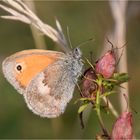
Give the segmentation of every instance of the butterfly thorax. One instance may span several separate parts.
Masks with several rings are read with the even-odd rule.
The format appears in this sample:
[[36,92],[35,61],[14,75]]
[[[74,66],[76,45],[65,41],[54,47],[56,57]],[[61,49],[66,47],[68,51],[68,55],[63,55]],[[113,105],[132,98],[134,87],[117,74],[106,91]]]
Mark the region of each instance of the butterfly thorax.
[[82,57],[82,53],[80,49],[78,48],[73,49],[71,52],[70,52],[66,54],[66,58],[64,60],[65,66],[66,64],[66,69],[69,69],[69,71],[71,75],[74,79],[77,79],[81,74],[82,69],[83,65],[81,57]]

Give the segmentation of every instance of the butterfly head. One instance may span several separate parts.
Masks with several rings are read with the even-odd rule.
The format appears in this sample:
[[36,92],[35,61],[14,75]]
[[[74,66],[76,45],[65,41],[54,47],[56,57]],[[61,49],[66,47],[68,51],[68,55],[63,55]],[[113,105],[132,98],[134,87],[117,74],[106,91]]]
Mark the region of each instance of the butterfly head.
[[80,59],[82,55],[82,53],[80,49],[78,48],[74,48],[69,54],[75,59]]
[[81,50],[79,48],[75,48],[73,51],[73,54],[75,58],[81,58],[82,54]]

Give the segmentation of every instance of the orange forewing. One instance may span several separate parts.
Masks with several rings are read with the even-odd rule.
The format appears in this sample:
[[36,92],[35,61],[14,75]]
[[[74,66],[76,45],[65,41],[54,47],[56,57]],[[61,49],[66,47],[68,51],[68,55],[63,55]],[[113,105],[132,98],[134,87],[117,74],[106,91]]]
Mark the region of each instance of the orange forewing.
[[[48,55],[44,54],[41,54],[48,51],[36,51],[38,53],[34,54],[32,54],[32,50],[31,53],[31,55],[29,55],[29,51],[27,51],[28,53],[28,55],[26,55],[26,51],[22,51],[24,52],[22,54],[21,52],[16,55],[23,55],[23,57],[16,58],[16,63],[22,64],[23,66],[23,67],[22,71],[18,73],[18,72],[14,71],[16,72],[15,75],[16,80],[22,85],[20,86],[26,87],[27,87],[27,86],[31,80],[35,76],[40,72],[46,68],[47,68],[47,66],[53,63],[59,59],[61,58],[60,53],[48,53]],[[35,53],[35,52],[34,50],[33,53]],[[25,54],[25,58],[24,56]]]

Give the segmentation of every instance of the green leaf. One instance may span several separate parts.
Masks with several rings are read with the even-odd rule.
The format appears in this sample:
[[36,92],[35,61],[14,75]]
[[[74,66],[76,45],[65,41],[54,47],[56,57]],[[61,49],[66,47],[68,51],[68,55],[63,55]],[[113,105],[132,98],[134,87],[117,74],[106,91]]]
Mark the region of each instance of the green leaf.
[[129,75],[126,73],[114,73],[113,78],[118,81],[118,85],[119,84],[126,82],[130,79]]
[[78,112],[79,114],[84,111],[89,104],[87,104],[89,103],[85,104],[79,107]]

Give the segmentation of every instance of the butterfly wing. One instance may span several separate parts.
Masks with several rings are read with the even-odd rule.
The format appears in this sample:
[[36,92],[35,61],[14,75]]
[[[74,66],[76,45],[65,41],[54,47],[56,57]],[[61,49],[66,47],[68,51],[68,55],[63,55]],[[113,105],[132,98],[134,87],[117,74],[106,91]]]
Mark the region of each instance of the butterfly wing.
[[60,52],[43,50],[39,50],[33,49],[35,50],[27,50],[16,53],[13,55],[12,55],[4,60],[2,65],[3,71],[4,74],[7,80],[14,86],[16,90],[18,90],[21,94],[25,92],[27,86],[33,77],[34,77],[40,72],[46,68],[46,67],[52,63],[53,63],[63,57],[64,54]]
[[76,82],[79,76],[79,72],[81,72],[82,68],[82,64],[80,63],[76,60],[76,64],[70,59],[67,61],[66,62],[65,60],[66,59],[55,62],[55,63],[48,66],[45,70],[41,72],[32,80],[27,88],[26,93],[25,95],[24,93],[25,100],[29,108],[36,114],[42,116],[40,117],[45,117],[52,118],[57,117],[64,112],[67,104],[70,100],[72,97],[74,90],[75,86],[75,82]]

